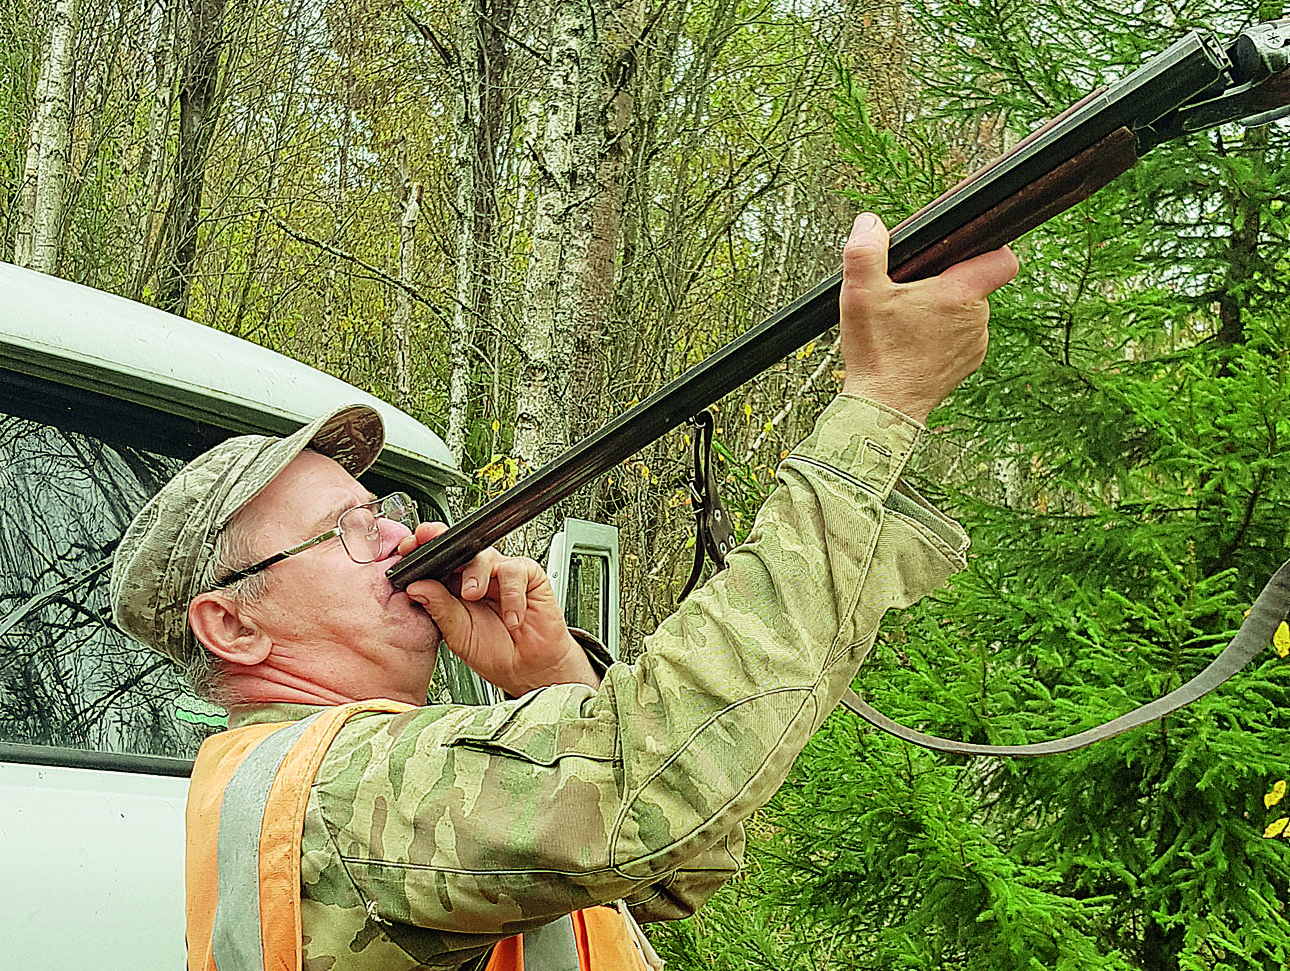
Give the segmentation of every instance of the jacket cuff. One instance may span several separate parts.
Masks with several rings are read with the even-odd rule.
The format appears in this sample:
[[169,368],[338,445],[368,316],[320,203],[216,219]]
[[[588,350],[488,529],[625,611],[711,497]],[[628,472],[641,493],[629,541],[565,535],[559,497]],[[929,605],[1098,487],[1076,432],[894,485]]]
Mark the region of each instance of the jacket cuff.
[[884,500],[891,494],[925,430],[923,425],[900,412],[863,397],[840,393],[820,415],[812,432],[787,458],[787,462],[800,461],[830,469]]

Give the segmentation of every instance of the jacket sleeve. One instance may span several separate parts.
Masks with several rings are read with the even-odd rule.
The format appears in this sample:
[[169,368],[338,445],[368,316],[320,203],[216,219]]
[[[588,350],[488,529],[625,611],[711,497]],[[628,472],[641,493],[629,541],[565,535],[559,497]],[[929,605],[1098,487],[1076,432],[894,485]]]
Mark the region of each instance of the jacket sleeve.
[[342,731],[323,765],[309,814],[332,845],[338,870],[378,921],[438,930],[445,949],[520,932],[572,910],[625,897],[644,919],[680,916],[700,905],[737,868],[744,838],[739,824],[774,794],[795,758],[853,678],[887,610],[913,604],[963,565],[965,534],[899,482],[922,426],[863,399],[841,396],[822,414],[812,435],[780,465],[777,487],[764,506],[747,541],[730,554],[726,568],[692,596],[651,635],[635,665],[612,664],[598,691],[583,685],[558,685],[488,708],[425,708],[404,714],[358,716]]

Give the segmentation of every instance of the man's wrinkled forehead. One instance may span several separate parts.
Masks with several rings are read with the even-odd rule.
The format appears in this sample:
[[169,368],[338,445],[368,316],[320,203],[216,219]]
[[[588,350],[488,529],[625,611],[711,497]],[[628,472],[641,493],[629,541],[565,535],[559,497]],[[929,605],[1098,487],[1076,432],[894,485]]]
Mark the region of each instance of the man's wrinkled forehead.
[[261,527],[266,528],[272,523],[289,522],[295,528],[322,532],[336,526],[339,518],[346,511],[373,499],[374,495],[334,459],[307,448],[298,455],[248,503],[244,511],[257,518]]

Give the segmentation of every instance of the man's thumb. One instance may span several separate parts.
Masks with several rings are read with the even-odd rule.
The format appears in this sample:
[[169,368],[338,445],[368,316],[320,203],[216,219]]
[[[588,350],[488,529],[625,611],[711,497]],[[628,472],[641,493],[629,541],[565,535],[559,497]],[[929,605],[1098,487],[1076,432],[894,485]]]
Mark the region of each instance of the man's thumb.
[[843,253],[845,283],[865,289],[887,277],[887,254],[889,239],[887,229],[876,215],[870,212],[865,212],[856,217]]

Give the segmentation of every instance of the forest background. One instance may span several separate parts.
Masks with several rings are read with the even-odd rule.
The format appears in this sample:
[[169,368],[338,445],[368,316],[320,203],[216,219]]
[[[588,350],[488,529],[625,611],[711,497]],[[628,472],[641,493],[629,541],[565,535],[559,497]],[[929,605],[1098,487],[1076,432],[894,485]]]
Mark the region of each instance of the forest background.
[[[1280,2],[982,0],[2,0],[0,20],[0,256],[165,308],[284,352],[385,397],[441,432],[476,485],[454,497],[460,511],[475,506],[834,270],[853,213],[871,207],[892,224],[1101,82],[1121,76],[1195,25],[1227,34],[1282,13]],[[856,686],[891,714],[948,736],[1005,744],[1079,730],[1166,692],[1196,672],[1229,636],[1290,540],[1287,197],[1290,136],[1278,127],[1221,129],[1160,149],[1106,190],[1018,243],[1023,275],[995,300],[989,361],[936,415],[917,484],[972,532],[973,562],[939,597],[888,621]],[[982,762],[915,751],[835,713],[802,757],[784,791],[753,821],[749,868],[696,917],[652,932],[676,969],[1282,969],[1290,958],[1290,860],[1268,792],[1286,773],[1286,667],[1274,651],[1215,695],[1164,722],[1076,754],[1032,762]],[[685,433],[676,431],[535,524],[517,545],[534,551],[567,513],[618,524],[624,553],[624,641],[636,645],[671,608],[691,554]],[[808,346],[719,404],[720,465],[741,531],[772,482],[773,468],[836,388],[839,364],[831,336]]]

